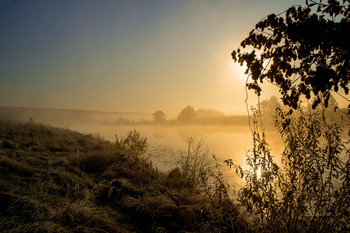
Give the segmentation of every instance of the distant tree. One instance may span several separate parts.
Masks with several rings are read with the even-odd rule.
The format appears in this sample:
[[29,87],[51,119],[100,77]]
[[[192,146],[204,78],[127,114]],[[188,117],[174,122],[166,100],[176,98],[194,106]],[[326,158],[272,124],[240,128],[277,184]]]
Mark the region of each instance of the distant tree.
[[225,115],[225,114],[219,111],[210,109],[199,109],[195,111],[196,115],[196,116],[198,119],[203,118],[217,118],[224,117]]
[[154,113],[153,114],[154,121],[159,123],[161,122],[165,122],[166,120],[166,114],[164,112],[160,111],[157,111]]
[[[254,89],[259,96],[261,92],[260,83],[267,81],[277,86],[282,94],[283,104],[290,106],[296,110],[300,97],[304,96],[308,99],[315,96],[312,107],[314,108],[324,99],[325,106],[327,107],[331,91],[337,92],[341,88],[347,96],[349,92],[350,68],[350,17],[349,0],[338,1],[338,0],[319,1],[306,0],[306,6],[293,6],[279,15],[271,14],[259,21],[246,39],[241,42],[241,47],[231,53],[233,60],[241,64],[246,63],[247,67],[246,73],[251,75],[252,81],[247,83],[248,89]],[[248,46],[252,46],[251,50],[244,49]]]
[[122,118],[124,117],[119,117],[116,123],[121,125],[125,125],[130,124],[130,120],[128,119]]
[[181,111],[178,116],[177,119],[179,121],[185,123],[193,123],[196,119],[196,113],[193,106],[188,106],[182,110]]
[[270,116],[274,114],[277,106],[278,106],[278,101],[277,97],[273,96],[268,99],[261,101],[260,106],[261,111],[263,115],[270,115]]

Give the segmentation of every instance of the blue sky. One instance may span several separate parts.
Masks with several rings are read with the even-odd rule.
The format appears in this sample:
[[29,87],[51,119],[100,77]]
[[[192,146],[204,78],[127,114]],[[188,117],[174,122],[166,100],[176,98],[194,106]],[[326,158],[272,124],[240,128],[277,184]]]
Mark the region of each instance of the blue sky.
[[[161,110],[167,113],[176,113],[188,105],[198,108],[212,108],[228,113],[245,113],[245,93],[244,89],[245,79],[237,65],[233,64],[230,54],[246,36],[258,20],[270,13],[279,13],[300,1],[274,0],[261,1],[245,0],[178,0],[174,1],[160,0],[113,0],[2,0],[0,6],[0,106],[48,107],[123,112],[153,112]],[[277,92],[267,89],[265,97]]]

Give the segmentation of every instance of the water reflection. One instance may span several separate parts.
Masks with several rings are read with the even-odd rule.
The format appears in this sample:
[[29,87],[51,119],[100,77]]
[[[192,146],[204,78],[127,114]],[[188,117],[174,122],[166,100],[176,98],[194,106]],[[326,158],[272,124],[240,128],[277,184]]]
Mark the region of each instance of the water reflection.
[[[90,125],[73,125],[68,128],[84,133],[98,133],[107,140],[114,142],[116,133],[119,136],[124,136],[130,131],[135,129],[148,139],[149,147],[147,156],[158,169],[165,172],[169,171],[176,166],[175,162],[180,150],[186,150],[189,138],[193,138],[194,140],[205,139],[205,143],[209,146],[210,153],[215,155],[224,174],[231,184],[240,185],[244,183],[235,175],[233,170],[226,166],[223,161],[231,158],[233,162],[240,165],[244,168],[248,168],[245,164],[245,157],[246,153],[252,146],[252,136],[248,126],[171,126],[137,125],[116,125],[112,126],[102,125]],[[282,142],[280,136],[277,131],[267,131],[267,138],[273,154],[278,155],[282,149]],[[276,157],[278,162],[279,157]]]

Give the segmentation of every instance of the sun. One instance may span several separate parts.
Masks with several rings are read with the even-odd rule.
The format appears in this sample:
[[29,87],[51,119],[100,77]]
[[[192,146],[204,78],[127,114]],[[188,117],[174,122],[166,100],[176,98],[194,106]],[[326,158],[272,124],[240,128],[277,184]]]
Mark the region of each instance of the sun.
[[245,74],[245,72],[247,68],[247,67],[244,63],[241,67],[241,65],[237,63],[233,63],[232,67],[235,77],[239,79],[245,80],[247,76],[247,74]]

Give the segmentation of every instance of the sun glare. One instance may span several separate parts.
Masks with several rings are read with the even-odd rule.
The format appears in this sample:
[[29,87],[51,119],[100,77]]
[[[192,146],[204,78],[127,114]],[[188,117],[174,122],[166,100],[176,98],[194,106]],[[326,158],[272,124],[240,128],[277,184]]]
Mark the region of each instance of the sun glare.
[[233,63],[233,70],[236,77],[236,78],[245,80],[247,76],[247,74],[245,74],[245,72],[247,68],[247,67],[244,63],[243,66],[239,66],[241,65],[237,63]]
[[258,167],[256,170],[256,175],[257,179],[260,179],[261,177],[261,167]]

